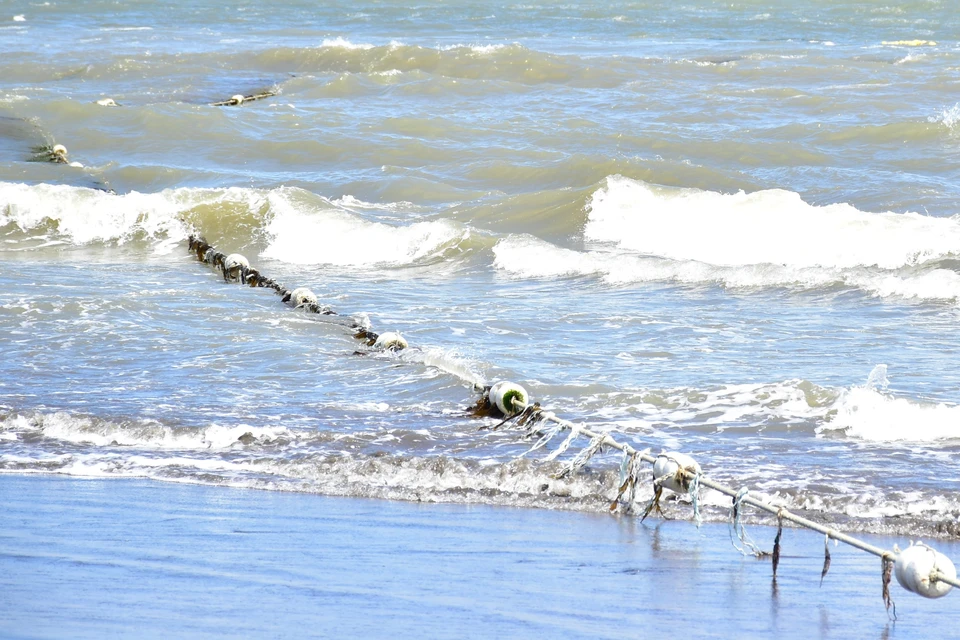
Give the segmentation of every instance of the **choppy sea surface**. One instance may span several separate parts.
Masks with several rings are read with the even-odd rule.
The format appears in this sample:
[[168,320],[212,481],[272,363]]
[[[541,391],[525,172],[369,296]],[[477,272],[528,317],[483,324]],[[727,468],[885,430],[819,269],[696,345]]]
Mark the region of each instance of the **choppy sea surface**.
[[[606,451],[571,479],[553,475],[588,442],[578,442],[555,461],[543,460],[563,437],[536,453],[516,429],[479,430],[496,422],[468,415],[480,385],[511,379],[557,415],[641,448],[684,451],[712,477],[848,530],[957,537],[960,524],[960,16],[950,2],[518,3],[278,2],[51,2],[4,2],[0,29],[0,473],[134,478],[338,495],[604,511],[618,492],[620,459]],[[271,290],[230,284],[186,250],[190,233],[201,233],[217,250],[243,253],[257,269],[289,287],[307,286],[340,315],[320,316],[285,306]],[[404,334],[412,348],[400,353],[366,352],[344,321]],[[704,494],[706,518],[727,519],[730,499]],[[65,145],[71,165],[44,161],[55,144]],[[211,103],[267,92],[275,95],[232,107]]]

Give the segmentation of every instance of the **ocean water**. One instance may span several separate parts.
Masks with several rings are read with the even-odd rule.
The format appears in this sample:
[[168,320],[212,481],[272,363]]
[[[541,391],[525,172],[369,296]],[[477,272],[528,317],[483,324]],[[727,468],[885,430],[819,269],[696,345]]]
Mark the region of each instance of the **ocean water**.
[[[534,453],[518,429],[480,430],[496,421],[468,415],[481,386],[506,378],[523,385],[546,409],[640,449],[683,451],[695,457],[708,475],[848,531],[955,538],[960,530],[960,100],[960,17],[950,2],[571,3],[437,2],[66,2],[4,2],[0,37],[0,473],[141,479],[316,494],[605,512],[620,483],[617,452],[603,452],[573,478],[555,479],[557,468],[588,444],[580,440],[556,461],[544,460],[563,438]],[[229,283],[186,249],[189,234],[200,233],[220,251],[243,253],[258,270],[291,288],[307,286],[339,315],[320,316],[285,306],[272,290]],[[370,351],[352,335],[351,323],[402,333],[412,347],[400,353]],[[730,499],[706,491],[704,517],[729,519]],[[232,107],[211,103],[263,92],[277,95]],[[55,143],[67,147],[69,164],[44,161]],[[691,517],[683,504],[667,506],[675,517]]]

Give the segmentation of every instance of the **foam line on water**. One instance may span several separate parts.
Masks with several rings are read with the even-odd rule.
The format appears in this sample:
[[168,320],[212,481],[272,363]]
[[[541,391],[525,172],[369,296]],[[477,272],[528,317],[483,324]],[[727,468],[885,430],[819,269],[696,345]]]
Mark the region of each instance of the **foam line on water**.
[[494,267],[515,278],[553,279],[567,277],[597,277],[610,284],[620,286],[638,283],[669,282],[687,285],[717,285],[733,289],[792,288],[806,290],[824,289],[839,286],[849,287],[883,298],[960,302],[960,274],[951,269],[937,267],[935,262],[918,267],[907,266],[891,270],[868,266],[838,267],[806,266],[767,263],[724,266],[693,260],[644,255],[618,248],[596,247],[581,251],[558,246],[529,235],[513,235],[498,241],[493,248]]

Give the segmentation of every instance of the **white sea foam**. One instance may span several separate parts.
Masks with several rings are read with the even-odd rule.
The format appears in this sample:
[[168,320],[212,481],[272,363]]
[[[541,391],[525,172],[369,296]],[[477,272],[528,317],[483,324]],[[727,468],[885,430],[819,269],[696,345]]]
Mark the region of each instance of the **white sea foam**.
[[925,54],[910,53],[894,62],[895,65],[900,65],[923,60],[929,57]]
[[724,194],[710,191],[657,187],[619,176],[612,176],[593,195],[587,206],[589,215],[584,233],[588,240],[611,243],[637,253],[681,260],[693,260],[720,266],[770,264],[797,267],[838,267],[873,266],[895,268],[953,254],[960,245],[960,220],[926,216],[913,213],[867,213],[846,204],[816,206],[805,203],[797,193],[781,190],[768,190],[751,193]]
[[841,393],[834,406],[836,414],[832,420],[817,429],[818,433],[841,432],[850,437],[873,441],[904,441],[919,442],[946,439],[960,439],[960,431],[957,427],[960,422],[960,406],[943,403],[926,403],[911,399],[896,397],[886,392],[886,365],[878,365],[873,371],[865,385],[853,387]]
[[954,129],[960,121],[960,102],[949,108],[944,108],[941,113],[935,116],[932,116],[927,120],[932,123],[941,123],[950,130]]
[[188,235],[190,222],[203,226],[203,216],[212,209],[241,217],[255,215],[273,240],[264,255],[297,264],[373,265],[406,265],[437,255],[469,236],[469,230],[458,223],[442,220],[399,225],[367,221],[355,212],[378,210],[393,213],[406,210],[403,203],[372,205],[347,196],[339,205],[299,189],[280,188],[269,191],[239,188],[221,189],[179,188],[148,194],[134,192],[116,195],[93,189],[63,185],[0,183],[0,227],[14,223],[25,232],[38,232],[28,247],[36,250],[38,239],[48,246],[58,244],[125,243],[137,237],[155,240],[154,253],[163,254],[173,251]]
[[402,357],[409,361],[422,363],[427,366],[435,368],[455,376],[460,379],[475,385],[484,385],[484,378],[477,370],[478,366],[476,362],[466,359],[455,352],[433,347],[420,350],[412,350],[403,352]]
[[878,442],[908,441],[918,443],[933,443],[947,439],[960,439],[960,406],[898,397],[887,390],[886,365],[877,365],[865,384],[831,389],[800,380],[789,380],[777,383],[724,385],[711,389],[681,389],[644,392],[642,400],[625,405],[609,404],[596,414],[616,424],[623,433],[658,434],[663,425],[682,427],[712,425],[719,432],[734,429],[762,430],[768,425],[806,425],[820,435]]
[[469,231],[456,223],[442,220],[399,226],[365,220],[357,215],[336,207],[327,201],[320,203],[290,197],[284,192],[272,192],[269,199],[274,215],[266,230],[273,240],[262,255],[293,264],[329,264],[343,266],[382,265],[402,266],[438,255],[446,248],[457,244],[468,236]]
[[146,449],[191,451],[229,448],[238,443],[239,439],[247,434],[261,443],[298,439],[299,435],[283,427],[256,427],[244,425],[229,427],[214,425],[198,429],[187,428],[175,430],[155,422],[120,423],[93,419],[63,412],[28,417],[20,415],[7,419],[0,427],[4,435],[17,437],[21,434],[38,434],[44,437],[64,442],[101,447],[124,446],[133,446]]
[[507,237],[497,242],[493,249],[495,267],[521,277],[544,278],[609,273],[609,261],[607,257],[593,252],[582,252],[561,248],[528,235]]
[[366,50],[373,49],[375,45],[366,43],[356,44],[342,37],[338,37],[333,39],[324,39],[321,44],[321,48],[341,48],[351,50]]
[[490,54],[501,50],[511,46],[520,46],[518,45],[508,45],[500,43],[502,44],[480,45],[474,45],[458,44],[446,45],[438,47],[438,51],[449,51],[468,50],[475,54],[484,55]]
[[718,432],[736,429],[763,430],[767,425],[814,424],[822,420],[832,408],[836,392],[801,380],[788,380],[776,383],[724,385],[706,390],[680,389],[645,392],[640,400],[627,405],[607,406],[597,411],[598,415],[616,424],[619,430],[626,434],[642,433],[648,435],[656,434],[658,438],[670,436],[661,430],[664,425],[680,427],[695,425],[699,428],[710,425]]
[[952,270],[936,269],[919,275],[902,276],[893,274],[869,273],[864,272],[843,274],[842,281],[846,284],[860,288],[881,297],[898,297],[907,299],[960,301],[960,274]]
[[720,266],[694,261],[641,256],[623,251],[609,250],[578,251],[562,248],[530,236],[510,236],[499,241],[494,247],[494,266],[517,278],[554,278],[576,276],[596,276],[611,284],[622,285],[631,283],[670,282],[688,285],[714,284],[733,289],[784,287],[811,289],[840,285],[856,288],[882,298],[893,297],[918,300],[960,302],[960,274],[946,269],[934,269],[920,274],[905,274],[867,267],[858,267],[849,269],[765,264],[734,266]]
[[401,211],[406,212],[419,208],[415,204],[405,201],[385,203],[373,203],[360,200],[351,195],[345,195],[341,198],[331,200],[332,203],[340,205],[347,209],[377,210],[380,211]]
[[495,44],[493,45],[475,45],[470,47],[471,51],[475,53],[483,55],[493,53],[502,49],[506,48],[507,45],[501,44]]

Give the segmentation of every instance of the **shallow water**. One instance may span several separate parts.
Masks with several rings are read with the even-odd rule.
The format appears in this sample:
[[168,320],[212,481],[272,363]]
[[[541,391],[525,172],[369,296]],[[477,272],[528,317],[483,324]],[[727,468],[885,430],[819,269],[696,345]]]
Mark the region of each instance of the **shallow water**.
[[[708,474],[854,531],[956,536],[958,525],[960,252],[960,109],[955,96],[960,20],[945,3],[766,3],[666,5],[460,3],[406,7],[393,3],[246,5],[60,2],[12,7],[0,34],[0,335],[0,472],[139,478],[328,494],[604,511],[617,492],[619,459],[605,452],[571,480],[551,476],[587,442],[579,442],[557,462],[545,462],[515,430],[485,431],[464,410],[477,400],[476,386],[507,377],[522,384],[547,408],[641,448],[682,450],[697,457]],[[288,286],[310,286],[339,316],[315,316],[286,307],[271,291],[231,285],[186,251],[188,234],[198,232],[224,253],[241,252],[261,271]],[[402,332],[414,347],[406,352],[358,355],[351,322]],[[231,108],[208,103],[266,90],[278,95]],[[730,500],[707,492],[706,517],[726,519]],[[53,144],[65,144],[74,166],[38,161]]]

